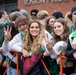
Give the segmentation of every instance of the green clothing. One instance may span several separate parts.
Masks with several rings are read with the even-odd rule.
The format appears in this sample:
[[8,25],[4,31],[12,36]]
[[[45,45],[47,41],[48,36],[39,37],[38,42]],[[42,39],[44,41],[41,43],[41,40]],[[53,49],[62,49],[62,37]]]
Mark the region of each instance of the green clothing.
[[69,28],[71,34],[74,30],[75,30],[73,26],[74,25],[70,25]]
[[49,28],[47,29],[46,29],[51,35],[52,32],[50,28]]
[[[47,58],[48,65],[48,69],[51,74],[52,75],[56,75],[59,71],[59,66],[56,61],[55,59],[51,59],[51,57],[49,56],[45,58]],[[41,47],[40,46],[40,51],[42,52],[46,51]]]
[[10,59],[7,55],[6,57],[6,61],[9,62],[10,60]]
[[8,22],[6,20],[4,23],[0,22],[0,47],[1,47],[4,40],[4,26],[5,28],[8,24]]
[[72,34],[72,38],[75,38],[76,36],[76,32],[75,30]]

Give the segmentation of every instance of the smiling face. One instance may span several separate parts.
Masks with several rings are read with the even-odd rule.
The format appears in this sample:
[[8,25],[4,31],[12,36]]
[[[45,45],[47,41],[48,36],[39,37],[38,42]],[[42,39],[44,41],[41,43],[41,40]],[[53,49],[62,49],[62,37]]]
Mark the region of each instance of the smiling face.
[[53,27],[55,20],[55,18],[50,18],[49,22],[49,26],[52,27]]
[[60,22],[55,22],[54,25],[54,31],[57,36],[61,36],[62,35],[64,31],[64,27],[63,26]]
[[24,33],[25,29],[29,28],[28,27],[28,21],[29,23],[28,17],[26,17],[22,15],[18,17],[15,21],[15,27],[19,28],[17,29]]
[[27,29],[27,24],[22,24],[18,26],[18,29],[22,32],[24,33],[25,29]]
[[32,37],[37,37],[40,31],[40,27],[38,23],[34,22],[32,23],[31,24],[29,30]]

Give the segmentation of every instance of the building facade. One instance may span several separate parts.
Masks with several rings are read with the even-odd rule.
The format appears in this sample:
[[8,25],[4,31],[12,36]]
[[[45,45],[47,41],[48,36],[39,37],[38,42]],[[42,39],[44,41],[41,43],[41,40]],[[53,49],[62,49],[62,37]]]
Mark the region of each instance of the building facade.
[[76,0],[18,0],[18,8],[27,10],[28,11],[28,15],[30,15],[30,10],[33,9],[43,10],[47,10],[50,14],[50,15],[55,11],[59,11],[63,12],[64,16],[69,10],[70,12],[71,7],[75,5],[76,5]]

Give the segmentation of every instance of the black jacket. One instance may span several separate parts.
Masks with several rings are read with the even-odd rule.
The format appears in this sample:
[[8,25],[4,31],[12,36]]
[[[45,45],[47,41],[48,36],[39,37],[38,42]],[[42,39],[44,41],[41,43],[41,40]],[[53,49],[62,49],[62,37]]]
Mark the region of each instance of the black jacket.
[[72,47],[68,38],[68,46],[66,50],[65,56],[69,58],[74,58],[73,55],[74,52],[76,52],[76,50],[72,49]]

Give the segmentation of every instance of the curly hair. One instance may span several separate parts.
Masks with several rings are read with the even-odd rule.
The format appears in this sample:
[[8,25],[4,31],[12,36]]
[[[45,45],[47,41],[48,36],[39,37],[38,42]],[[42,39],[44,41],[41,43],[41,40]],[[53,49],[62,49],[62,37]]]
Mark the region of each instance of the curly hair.
[[[42,27],[40,26],[42,26],[38,20],[32,20],[34,21],[30,21],[28,29],[25,30],[25,33],[23,39],[23,48],[27,50],[29,52],[31,49],[32,53],[33,54],[38,53],[40,48],[41,43],[43,38],[44,32]],[[40,31],[37,37],[35,38],[37,39],[32,39],[32,37],[29,31],[30,27],[32,23],[37,23],[39,25]]]
[[36,14],[40,11],[37,9],[32,9],[30,12],[31,16],[34,11]]

